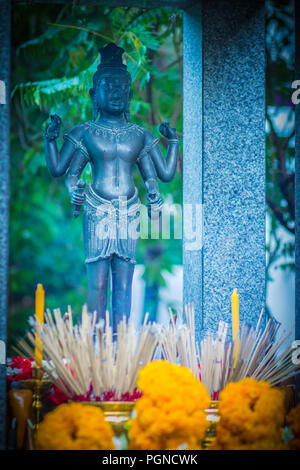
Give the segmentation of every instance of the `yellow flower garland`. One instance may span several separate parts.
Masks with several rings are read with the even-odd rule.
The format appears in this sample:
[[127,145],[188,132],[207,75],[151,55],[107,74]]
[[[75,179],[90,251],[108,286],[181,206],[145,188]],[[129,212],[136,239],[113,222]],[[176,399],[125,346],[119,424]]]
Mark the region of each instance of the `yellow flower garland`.
[[116,449],[112,440],[114,436],[112,429],[109,423],[105,421],[103,412],[100,409],[93,406],[84,405],[80,403],[71,403],[58,406],[55,410],[47,414],[39,427],[37,435],[36,448],[44,450],[109,450]]
[[276,449],[280,449],[284,448],[282,441],[282,432],[284,421],[285,410],[284,401],[284,394],[279,390],[274,388],[267,382],[261,382],[257,381],[253,378],[246,378],[236,383],[232,382],[228,384],[220,394],[220,402],[219,409],[220,419],[217,429],[217,441],[210,447],[213,449],[248,449],[253,450]]
[[130,423],[129,432],[129,448],[140,450],[174,450],[183,445],[190,449],[200,449],[203,438],[208,425],[204,409],[209,406],[210,398],[206,388],[197,380],[189,369],[163,361],[153,361],[141,370],[138,379],[138,388],[143,392],[143,396],[137,400],[135,408],[136,416]]
[[292,432],[294,436],[294,437],[289,444],[289,448],[292,450],[300,450],[300,402],[299,402],[296,407],[293,408],[288,415],[286,421],[287,426],[289,427]]

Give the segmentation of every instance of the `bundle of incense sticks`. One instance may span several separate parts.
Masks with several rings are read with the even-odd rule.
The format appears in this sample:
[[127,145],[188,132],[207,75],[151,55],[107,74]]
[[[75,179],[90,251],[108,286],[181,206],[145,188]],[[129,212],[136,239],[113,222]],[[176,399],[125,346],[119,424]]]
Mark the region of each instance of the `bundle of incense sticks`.
[[[73,318],[71,308],[63,317],[59,309],[54,310],[53,315],[47,310],[44,327],[40,328],[37,323],[35,327],[42,340],[44,360],[42,366],[57,386],[70,398],[79,397],[93,399],[100,399],[107,393],[113,393],[114,399],[119,399],[125,394],[132,394],[135,388],[139,370],[153,359],[159,346],[158,336],[155,331],[155,325],[147,322],[147,316],[139,332],[135,331],[133,323],[124,319],[118,324],[117,339],[113,342],[113,331],[109,321],[109,315],[107,311],[105,324],[96,324],[96,315],[89,315],[85,305],[82,310],[81,323],[73,326]],[[19,343],[19,347],[27,354],[32,354],[32,347],[36,347],[35,336],[31,331],[28,336],[31,347],[23,339]]]
[[178,311],[175,317],[171,309],[169,309],[170,319],[170,324],[168,328],[162,328],[159,330],[162,356],[163,359],[173,363],[177,363],[190,369],[197,378],[199,378],[199,348],[196,342],[195,335],[195,319],[194,304],[187,304],[185,307],[185,320],[182,314]]
[[234,360],[233,353],[233,346],[231,342],[226,341],[228,326],[225,322],[221,321],[219,324],[217,334],[208,333],[200,343],[200,356],[199,360],[200,368],[200,379],[205,385],[209,393],[213,399],[217,398],[219,392],[227,382],[228,371],[233,367]]
[[207,333],[198,346],[195,338],[194,311],[194,305],[187,305],[185,309],[186,321],[184,325],[180,313],[175,323],[172,314],[170,325],[161,335],[161,346],[163,358],[171,362],[178,363],[187,367],[202,381],[213,399],[217,399],[220,391],[231,381],[238,381],[250,376],[262,381],[268,381],[271,385],[276,386],[300,373],[300,364],[294,364],[292,360],[293,349],[291,336],[293,328],[289,332],[281,331],[280,323],[271,317],[264,328],[262,324],[264,310],[262,310],[256,327],[242,324],[238,335],[235,341],[240,343],[236,360],[233,353],[235,345],[228,336],[229,326],[224,321],[219,322],[217,333]]

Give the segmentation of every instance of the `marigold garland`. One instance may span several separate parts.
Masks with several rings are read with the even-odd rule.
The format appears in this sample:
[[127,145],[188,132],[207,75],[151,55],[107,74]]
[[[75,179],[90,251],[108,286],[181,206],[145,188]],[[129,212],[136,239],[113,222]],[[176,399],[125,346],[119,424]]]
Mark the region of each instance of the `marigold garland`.
[[290,450],[300,450],[300,402],[299,402],[296,407],[293,408],[288,415],[286,421],[287,426],[289,427],[293,434],[294,438],[290,441],[289,446]]
[[135,407],[136,417],[131,420],[129,428],[129,448],[139,450],[176,450],[180,446],[184,446],[188,449],[199,449],[209,423],[206,419],[205,409],[209,406],[210,398],[205,386],[198,381],[190,370],[184,367],[169,363],[165,361],[153,361],[140,371],[138,381],[138,387],[143,392],[143,396],[137,400]]
[[234,450],[243,449],[255,450],[278,449],[283,449],[282,438],[285,411],[284,400],[284,394],[279,390],[274,388],[267,382],[261,382],[257,381],[253,378],[246,378],[236,383],[232,382],[228,384],[220,394],[220,402],[219,409],[220,419],[217,429],[217,439],[210,449]]
[[109,423],[105,421],[103,411],[93,406],[84,405],[80,403],[71,403],[69,404],[63,404],[59,406],[53,411],[48,413],[39,427],[37,435],[36,448],[44,450],[111,450],[116,448],[113,442],[114,433]]

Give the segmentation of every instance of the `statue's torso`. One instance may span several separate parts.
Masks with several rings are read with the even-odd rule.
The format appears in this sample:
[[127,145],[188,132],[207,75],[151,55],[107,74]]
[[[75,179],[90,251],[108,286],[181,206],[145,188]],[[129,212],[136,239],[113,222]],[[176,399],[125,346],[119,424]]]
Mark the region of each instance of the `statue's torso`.
[[88,152],[92,169],[92,189],[100,196],[109,200],[123,196],[129,198],[133,196],[135,189],[132,174],[133,167],[144,145],[144,129],[136,125],[128,123],[122,127],[112,129],[98,123],[92,122],[88,122],[83,125],[82,141]]

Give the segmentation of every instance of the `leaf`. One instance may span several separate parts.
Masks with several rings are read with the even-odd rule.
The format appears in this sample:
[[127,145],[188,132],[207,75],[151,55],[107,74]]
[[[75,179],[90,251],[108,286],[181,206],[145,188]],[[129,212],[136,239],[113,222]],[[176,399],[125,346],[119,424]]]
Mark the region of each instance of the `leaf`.
[[36,82],[23,83],[14,88],[19,88],[21,94],[23,93],[28,104],[34,102],[40,107],[46,98],[44,95],[51,96],[56,99],[67,99],[75,94],[79,94],[82,86],[85,92],[89,89],[88,83],[91,83],[93,74],[95,73],[97,65],[95,61],[88,69],[84,70],[76,76],[68,78],[69,77],[63,77],[60,79],[45,80]]

